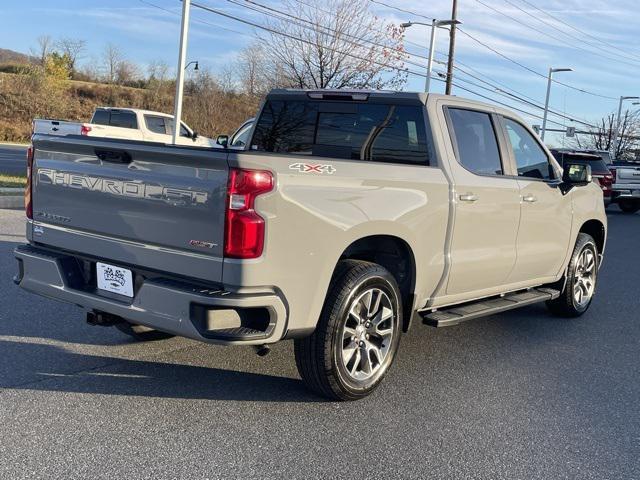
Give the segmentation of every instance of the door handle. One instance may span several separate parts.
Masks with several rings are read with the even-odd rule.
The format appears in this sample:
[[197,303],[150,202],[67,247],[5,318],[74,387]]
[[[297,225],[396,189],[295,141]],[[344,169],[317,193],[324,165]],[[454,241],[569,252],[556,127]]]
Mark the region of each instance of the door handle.
[[472,193],[466,193],[468,194],[463,194],[459,195],[459,199],[460,201],[469,202],[475,202],[480,199],[479,198],[478,196]]
[[522,197],[522,201],[525,202],[529,203],[533,203],[537,201],[537,197],[536,197],[533,195],[529,194]]

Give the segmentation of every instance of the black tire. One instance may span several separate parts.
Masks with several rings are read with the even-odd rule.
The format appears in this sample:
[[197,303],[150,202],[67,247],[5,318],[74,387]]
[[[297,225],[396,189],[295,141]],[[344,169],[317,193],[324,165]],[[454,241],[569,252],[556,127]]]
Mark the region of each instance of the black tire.
[[[577,239],[565,276],[563,280],[564,286],[563,291],[557,299],[546,302],[547,306],[552,313],[556,315],[569,318],[580,316],[586,312],[591,305],[597,284],[597,277],[599,265],[599,261],[597,245],[592,237],[585,233],[579,233]],[[584,251],[589,251],[593,256],[594,262],[593,267],[594,271],[592,291],[585,303],[580,303],[576,298],[575,290],[577,282],[579,284],[580,266],[580,259]]]
[[[397,354],[401,332],[402,306],[400,290],[393,276],[384,268],[379,265],[363,261],[347,260],[339,263],[334,274],[316,329],[311,336],[295,340],[294,348],[297,367],[302,379],[311,390],[331,400],[356,400],[367,396],[380,384]],[[359,374],[372,376],[369,378],[353,378]],[[351,313],[355,308],[360,313],[356,316]],[[346,355],[351,357],[352,364],[345,360]],[[370,320],[359,324],[364,316]],[[354,331],[354,336],[349,337],[348,331]],[[379,337],[377,332],[388,332]],[[356,327],[351,327],[349,322],[356,323]],[[356,371],[362,366],[362,371]]]
[[628,200],[619,200],[618,205],[622,212],[630,214],[634,214],[640,210],[640,201]]
[[174,337],[174,335],[141,325],[133,324],[125,321],[116,324],[115,327],[120,331],[140,342],[160,340],[166,339]]

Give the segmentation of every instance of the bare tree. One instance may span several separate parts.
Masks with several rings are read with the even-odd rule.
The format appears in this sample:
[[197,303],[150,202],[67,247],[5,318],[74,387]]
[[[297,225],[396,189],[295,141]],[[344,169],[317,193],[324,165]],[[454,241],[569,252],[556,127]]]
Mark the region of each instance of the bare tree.
[[583,149],[605,150],[614,152],[614,158],[620,158],[624,153],[637,148],[640,146],[640,116],[637,112],[633,112],[626,110],[620,120],[619,135],[619,142],[616,142],[616,134],[617,120],[616,116],[612,113],[600,119],[595,128],[589,130],[589,134],[580,134],[576,136],[575,143],[576,147]]
[[37,58],[38,62],[41,66],[44,66],[47,58],[52,51],[53,43],[52,39],[50,35],[40,35],[37,39],[37,46],[31,49],[32,56]]
[[238,77],[241,90],[250,96],[263,95],[270,86],[268,70],[265,60],[265,53],[262,45],[258,42],[254,42],[242,50],[237,63]]
[[[406,56],[402,45],[403,33],[401,29],[382,22],[370,12],[368,0],[327,0],[320,5],[302,5],[293,0],[284,0],[284,7],[292,17],[271,22],[270,27],[283,34],[271,33],[261,38],[264,48],[267,65],[277,66],[280,71],[269,71],[272,80],[277,76],[282,85],[303,88],[400,88],[406,81],[406,73],[403,67]],[[291,20],[294,16],[301,20]]]
[[105,47],[102,55],[105,72],[105,79],[107,83],[113,84],[117,82],[118,66],[123,60],[123,56],[120,49],[114,44],[108,43]]
[[77,62],[83,55],[86,49],[86,41],[81,39],[76,39],[68,37],[64,37],[56,42],[56,46],[63,54],[67,54],[70,60],[71,71],[76,71]]
[[140,72],[137,65],[127,60],[123,59],[117,63],[116,70],[116,77],[115,79],[117,84],[122,85],[128,84],[140,78]]

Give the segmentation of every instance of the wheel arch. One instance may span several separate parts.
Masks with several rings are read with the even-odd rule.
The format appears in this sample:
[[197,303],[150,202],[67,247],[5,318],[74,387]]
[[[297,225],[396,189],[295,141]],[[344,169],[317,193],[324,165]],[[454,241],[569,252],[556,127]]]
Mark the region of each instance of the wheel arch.
[[603,253],[605,245],[606,237],[606,230],[604,224],[600,221],[596,219],[592,219],[583,223],[579,231],[581,233],[585,233],[591,236],[595,240],[599,255]]
[[402,328],[405,333],[410,326],[415,300],[416,266],[414,253],[410,245],[403,239],[394,235],[382,234],[376,234],[359,238],[351,243],[340,255],[339,261],[349,259],[369,261],[380,265],[388,270],[396,280],[401,291],[403,306],[403,319]]

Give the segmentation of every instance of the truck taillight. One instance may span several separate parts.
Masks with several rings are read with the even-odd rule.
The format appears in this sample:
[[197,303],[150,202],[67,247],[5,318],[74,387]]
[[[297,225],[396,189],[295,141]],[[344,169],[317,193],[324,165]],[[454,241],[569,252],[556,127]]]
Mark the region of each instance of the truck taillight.
[[229,257],[244,259],[258,258],[262,253],[264,244],[265,228],[265,220],[254,211],[255,198],[262,194],[272,191],[274,185],[272,172],[264,171],[239,169],[231,168],[229,174],[225,228],[225,239],[224,254]]
[[90,133],[92,129],[91,126],[86,125],[82,125],[81,128],[81,135],[88,135],[89,131]]
[[32,182],[34,153],[33,146],[29,146],[27,150],[27,180],[25,188],[24,195],[25,212],[28,219],[33,219],[32,193],[33,187]]

